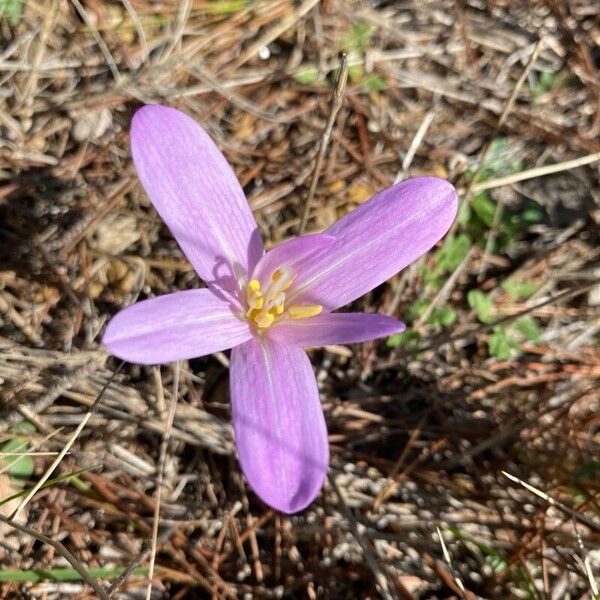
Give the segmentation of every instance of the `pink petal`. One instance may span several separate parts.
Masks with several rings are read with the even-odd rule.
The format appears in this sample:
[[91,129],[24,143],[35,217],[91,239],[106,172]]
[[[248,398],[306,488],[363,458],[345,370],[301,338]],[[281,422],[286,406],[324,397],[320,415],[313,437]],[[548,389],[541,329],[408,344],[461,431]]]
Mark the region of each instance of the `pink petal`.
[[156,364],[189,359],[224,350],[248,340],[252,335],[247,321],[235,315],[231,306],[208,289],[195,289],[166,295],[136,303],[117,313],[110,321],[103,336],[102,343],[112,354],[127,361],[144,364]]
[[269,336],[277,341],[304,347],[332,344],[345,344],[361,342],[387,336],[404,331],[406,327],[404,323],[394,318],[376,313],[323,313],[314,317],[300,320],[289,320],[272,327],[269,331]]
[[259,280],[264,284],[275,270],[284,265],[288,267],[295,273],[305,261],[309,260],[316,255],[323,253],[332,247],[335,242],[335,237],[325,234],[310,234],[290,239],[278,245],[269,251],[258,261],[252,277]]
[[265,503],[285,513],[298,512],[310,504],[319,493],[327,470],[329,455],[327,433],[316,382],[309,359],[302,349],[273,341],[263,337],[257,337],[232,350],[230,370],[231,399],[235,440],[242,469],[251,487]]
[[425,253],[447,232],[455,217],[457,210],[457,193],[453,186],[445,180],[434,177],[417,177],[398,184],[379,193],[367,202],[351,212],[324,232],[335,237],[337,241],[328,251],[308,261],[297,277],[293,288],[288,295],[287,304],[300,303],[320,304],[327,310],[334,310],[354,300],[388,279]]
[[148,105],[135,112],[131,127],[131,151],[140,180],[153,205],[176,239],[198,274],[208,284],[232,292],[237,292],[236,282],[239,276],[251,272],[264,250],[257,226],[238,180],[224,157],[206,132],[191,118],[184,113],[172,108],[156,105]]

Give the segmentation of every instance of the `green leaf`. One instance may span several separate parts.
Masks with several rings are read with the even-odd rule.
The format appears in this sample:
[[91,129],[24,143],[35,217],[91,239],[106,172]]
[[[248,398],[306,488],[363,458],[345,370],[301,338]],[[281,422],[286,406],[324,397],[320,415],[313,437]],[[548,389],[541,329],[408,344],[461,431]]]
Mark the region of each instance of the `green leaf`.
[[455,311],[451,307],[447,306],[439,306],[434,309],[431,314],[427,321],[430,325],[438,325],[442,327],[447,327],[453,324],[456,320],[457,316]]
[[239,12],[249,7],[249,3],[248,0],[214,0],[208,3],[203,7],[206,12],[212,15],[227,15]]
[[372,75],[363,81],[363,84],[362,84],[367,91],[372,92],[381,91],[387,88],[387,83],[386,79],[382,76],[378,75]]
[[534,201],[530,201],[517,213],[509,216],[505,219],[504,228],[520,231],[526,231],[533,225],[538,223],[543,220],[544,214],[544,208]]
[[32,456],[24,456],[15,461],[11,466],[9,470],[10,476],[14,479],[22,482],[30,479],[34,471],[34,462]]
[[[100,466],[95,467],[85,468],[74,472],[56,477],[48,480],[42,485],[40,489],[44,489],[66,480],[69,480],[73,478],[73,482],[77,477],[77,476],[85,472],[100,468]],[[0,499],[0,507],[10,502],[14,499],[24,496],[30,492],[33,488],[26,488],[16,493],[4,498]]]
[[498,137],[493,140],[485,162],[485,167],[494,177],[513,173],[522,170],[523,166],[523,161],[516,155],[514,151],[511,153],[509,142],[509,138],[505,137]]
[[387,339],[386,344],[389,347],[400,347],[402,346],[412,350],[417,350],[420,339],[420,334],[413,330],[408,330],[391,336]]
[[[53,581],[61,582],[74,581],[79,581],[83,578],[74,568],[53,568],[55,569],[32,570],[0,569],[0,582],[30,582]],[[125,567],[114,567],[110,568],[100,567],[93,567],[86,570],[93,579],[114,579],[118,577],[125,571]],[[148,574],[148,567],[137,567],[133,569],[131,574],[135,576],[143,576]]]
[[23,456],[19,458],[13,455],[6,456],[2,456],[2,453],[23,453],[27,451],[28,443],[25,438],[15,437],[9,441],[0,448],[0,460],[9,465],[9,473],[11,477],[18,482],[22,482],[30,478],[34,470],[34,463],[31,456]]
[[411,304],[407,309],[404,315],[404,319],[409,323],[412,323],[423,315],[431,302],[426,298],[420,298]]
[[488,349],[491,355],[500,360],[509,360],[518,349],[518,344],[508,336],[505,328],[498,326],[494,328],[493,332],[488,339]]
[[18,25],[22,17],[24,5],[22,0],[0,0],[0,17],[4,17],[7,19],[10,26],[14,26]]
[[363,81],[365,75],[364,68],[361,64],[356,64],[354,65],[350,65],[348,69],[348,76],[350,81],[354,83],[358,83]]
[[493,222],[496,209],[496,204],[491,200],[486,192],[482,191],[474,195],[470,203],[471,208],[484,225],[491,229]]
[[560,87],[563,82],[562,79],[558,73],[545,71],[540,74],[536,83],[531,86],[531,92],[534,99],[556,87]]
[[31,434],[37,432],[36,428],[34,424],[25,420],[18,423],[11,428],[11,432],[12,431],[17,434]]
[[535,319],[530,316],[524,316],[514,322],[513,326],[527,341],[534,342],[539,342],[541,335],[541,331]]
[[362,55],[367,49],[373,33],[372,25],[366,21],[360,21],[354,25],[341,36],[340,43],[341,48],[347,52],[354,52]]
[[539,83],[547,90],[551,89],[554,85],[557,79],[557,74],[552,72],[544,71],[539,75]]
[[458,223],[463,226],[467,225],[471,219],[472,213],[468,202],[462,202],[459,208],[458,218]]
[[536,290],[537,286],[535,282],[531,280],[506,280],[501,285],[502,289],[507,293],[508,293],[512,300],[515,301],[529,298]]
[[314,65],[310,64],[302,67],[293,74],[293,79],[299,83],[303,85],[310,85],[316,83],[318,76],[318,68]]
[[447,237],[442,247],[437,253],[435,259],[437,269],[442,273],[454,271],[462,262],[466,257],[472,245],[471,238],[466,234],[462,233],[457,236],[451,235]]
[[499,161],[502,160],[508,148],[508,143],[509,141],[507,137],[497,137],[492,140],[485,160],[484,167],[490,167]]
[[444,278],[437,273],[437,269],[430,269],[424,266],[420,266],[418,270],[423,282],[426,286],[430,286],[439,289],[443,286]]
[[491,323],[493,319],[492,311],[493,307],[493,301],[485,294],[479,290],[473,289],[468,292],[467,299],[469,306],[476,312],[479,319],[482,323]]

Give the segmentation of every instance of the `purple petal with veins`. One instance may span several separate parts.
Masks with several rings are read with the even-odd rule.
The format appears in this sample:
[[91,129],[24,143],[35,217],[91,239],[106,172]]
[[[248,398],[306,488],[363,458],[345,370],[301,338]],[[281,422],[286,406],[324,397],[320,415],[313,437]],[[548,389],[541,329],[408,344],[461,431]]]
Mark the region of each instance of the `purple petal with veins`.
[[385,281],[425,253],[446,233],[454,219],[457,211],[457,195],[454,187],[445,180],[434,177],[418,177],[403,182],[384,190],[327,229],[325,233],[336,237],[336,242],[328,252],[304,263],[297,275],[290,301],[323,305],[325,310],[333,310],[351,302]]
[[121,311],[111,319],[103,335],[102,344],[113,354],[124,360],[144,364],[156,364],[188,359],[228,349],[249,339],[253,335],[248,322],[235,315],[230,304],[218,297],[208,289],[194,289],[174,293],[139,302]]
[[346,344],[362,342],[392,335],[403,331],[407,328],[404,323],[394,318],[376,313],[324,313],[305,320],[287,320],[272,329],[268,334],[275,340],[304,347],[311,347],[335,344]]
[[285,513],[293,513],[303,509],[312,502],[321,489],[328,465],[329,453],[326,427],[315,378],[310,361],[302,349],[265,338],[255,338],[232,350],[230,369],[232,416],[237,450],[242,469],[251,487],[269,505]]
[[193,119],[178,110],[158,105],[147,105],[134,114],[131,130],[131,149],[138,176],[154,207],[168,227],[198,274],[209,285],[233,294],[237,292],[236,279],[251,271],[263,253],[263,244],[256,224],[242,189],[230,166],[209,136]]

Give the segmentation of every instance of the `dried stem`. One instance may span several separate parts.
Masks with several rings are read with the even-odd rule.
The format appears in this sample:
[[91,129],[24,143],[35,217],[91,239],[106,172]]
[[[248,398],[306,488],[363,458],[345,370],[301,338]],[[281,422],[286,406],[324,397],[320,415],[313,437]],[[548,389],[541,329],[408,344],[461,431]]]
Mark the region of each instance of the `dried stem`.
[[299,228],[299,233],[303,234],[306,228],[320,175],[322,164],[325,156],[337,115],[343,103],[343,98],[347,80],[348,72],[348,55],[342,54],[334,88],[329,116],[325,129],[321,138],[308,195],[305,204]]
[[553,164],[546,165],[522,171],[502,177],[481,182],[473,185],[471,189],[473,193],[516,183],[534,178],[566,171],[600,161],[600,152],[598,152],[574,159]]
[[180,367],[180,363],[176,362],[174,366],[174,374],[172,396],[160,451],[153,520],[151,551],[148,578],[148,583],[146,593],[146,600],[150,600],[152,589],[152,582],[155,565],[160,517],[161,494],[163,485],[167,451],[173,425],[179,392]]

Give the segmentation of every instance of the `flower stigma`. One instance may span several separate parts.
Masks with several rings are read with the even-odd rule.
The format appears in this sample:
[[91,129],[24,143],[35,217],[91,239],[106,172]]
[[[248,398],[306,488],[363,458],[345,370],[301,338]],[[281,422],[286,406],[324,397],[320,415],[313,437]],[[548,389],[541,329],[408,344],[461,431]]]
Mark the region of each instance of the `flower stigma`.
[[292,285],[294,274],[288,266],[281,266],[272,273],[269,282],[263,290],[261,283],[258,279],[251,279],[246,286],[246,300],[248,308],[245,317],[260,330],[264,330],[283,317],[288,317],[292,319],[302,319],[316,316],[322,312],[322,305],[293,305],[286,308],[285,304],[286,298],[286,290]]

